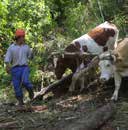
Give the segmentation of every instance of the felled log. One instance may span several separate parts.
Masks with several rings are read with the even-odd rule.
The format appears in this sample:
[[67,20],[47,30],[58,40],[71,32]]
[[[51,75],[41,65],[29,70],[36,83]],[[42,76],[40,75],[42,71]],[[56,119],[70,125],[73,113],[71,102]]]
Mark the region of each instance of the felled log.
[[[49,92],[52,92],[50,91],[55,92],[56,92],[57,89],[62,89],[60,90],[68,91],[69,87],[69,86],[71,83],[73,74],[69,74],[71,75],[66,76],[61,79],[57,81],[52,84],[51,84],[47,87],[43,88],[41,91],[36,94],[32,101],[33,101],[38,98],[38,97],[43,96]],[[97,64],[98,57],[97,56],[93,58],[91,62],[87,67],[83,69],[75,75],[77,77],[74,79],[77,79],[82,75],[87,72]],[[67,88],[65,87],[68,86]]]
[[57,52],[53,52],[50,56],[50,57],[62,55],[64,57],[70,57],[70,58],[78,56],[79,57],[83,57],[84,58],[88,56],[96,56],[96,54],[91,54],[86,52],[80,53],[82,52],[68,52],[64,51],[63,53]]
[[89,115],[87,117],[83,117],[74,122],[72,122],[72,124],[66,127],[61,129],[62,130],[100,130],[100,129],[109,119],[113,117],[116,111],[116,108],[114,103],[107,103],[109,104],[105,105],[102,107],[93,112]]
[[76,75],[78,77],[82,77],[80,76],[87,72],[91,69],[95,67],[98,63],[99,59],[98,60],[98,56],[95,56],[88,65],[87,67],[79,71]]
[[92,86],[96,85],[99,81],[99,79],[95,79],[95,80],[87,85],[86,89],[90,88]]
[[16,121],[10,121],[12,122],[0,123],[0,129],[8,129],[19,128],[21,127],[17,126],[18,122]]
[[112,124],[108,123],[102,127],[101,130],[117,130],[117,127],[112,126]]
[[[49,92],[54,91],[57,89],[62,88],[60,89],[64,88],[65,90],[65,87],[70,85],[72,77],[73,74],[69,74],[71,75],[66,76],[61,79],[57,81],[52,84],[51,84],[47,87],[43,88],[40,92],[37,93],[32,101],[33,101],[38,98],[38,97],[43,96]],[[68,88],[67,89],[68,91]]]
[[29,105],[31,106],[23,106],[17,107],[15,111],[18,112],[36,112],[43,111],[48,109],[47,106],[33,106]]
[[80,57],[85,58],[89,56],[96,56],[96,54],[91,54],[86,52],[80,53],[82,52],[64,52],[63,56],[64,54],[64,57],[71,57],[71,58],[75,56],[76,58],[76,56]]

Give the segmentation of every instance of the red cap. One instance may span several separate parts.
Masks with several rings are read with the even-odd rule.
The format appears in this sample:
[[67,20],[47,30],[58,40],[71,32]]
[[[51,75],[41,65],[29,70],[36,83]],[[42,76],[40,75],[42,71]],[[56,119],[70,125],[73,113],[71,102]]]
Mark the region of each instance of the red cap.
[[25,31],[22,29],[17,29],[15,33],[15,35],[16,37],[25,36]]

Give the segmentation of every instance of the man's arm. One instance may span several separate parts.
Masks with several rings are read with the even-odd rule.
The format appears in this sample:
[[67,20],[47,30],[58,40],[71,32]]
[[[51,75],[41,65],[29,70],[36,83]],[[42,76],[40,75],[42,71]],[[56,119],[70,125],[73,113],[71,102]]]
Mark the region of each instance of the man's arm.
[[10,67],[11,69],[10,64],[12,60],[12,57],[11,48],[9,47],[5,56],[5,57],[4,61],[6,65],[6,69],[7,73],[10,73]]

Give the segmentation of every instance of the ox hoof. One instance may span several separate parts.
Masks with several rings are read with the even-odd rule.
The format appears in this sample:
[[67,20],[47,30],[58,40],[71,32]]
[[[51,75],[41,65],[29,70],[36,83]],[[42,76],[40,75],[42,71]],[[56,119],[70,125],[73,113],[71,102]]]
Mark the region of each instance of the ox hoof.
[[118,99],[119,98],[115,95],[111,97],[112,102],[113,101],[117,101]]
[[84,89],[85,88],[81,88],[80,91],[80,93],[82,93]]
[[69,88],[69,92],[72,93],[73,93],[73,89],[71,88]]

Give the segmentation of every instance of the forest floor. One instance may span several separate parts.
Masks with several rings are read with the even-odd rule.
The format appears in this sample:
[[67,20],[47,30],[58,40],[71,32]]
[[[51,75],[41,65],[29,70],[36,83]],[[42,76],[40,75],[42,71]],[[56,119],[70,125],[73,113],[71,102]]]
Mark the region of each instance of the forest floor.
[[[91,89],[89,93],[73,96],[65,95],[59,98],[55,98],[47,99],[43,101],[37,102],[34,103],[33,106],[43,106],[45,110],[41,109],[31,112],[20,112],[15,108],[17,108],[14,104],[10,103],[4,103],[0,104],[0,130],[52,130],[62,130],[67,126],[72,123],[74,123],[79,119],[83,119],[85,118],[82,118],[87,116],[92,112],[99,108],[105,104],[108,103],[113,91],[112,88],[102,89],[100,87],[99,91],[98,89],[93,91]],[[114,117],[107,122],[105,126],[100,129],[101,130],[128,130],[128,95],[126,92],[125,94],[121,92],[119,100],[115,103],[117,111]]]

